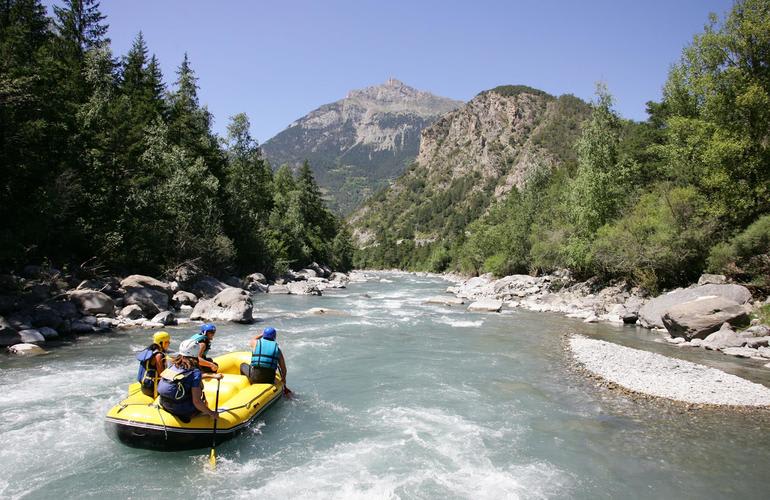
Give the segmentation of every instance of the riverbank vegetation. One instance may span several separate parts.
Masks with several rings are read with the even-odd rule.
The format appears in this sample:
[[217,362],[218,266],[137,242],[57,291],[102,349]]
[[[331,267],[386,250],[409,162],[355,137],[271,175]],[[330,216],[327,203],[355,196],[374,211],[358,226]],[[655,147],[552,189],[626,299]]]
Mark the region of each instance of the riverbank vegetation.
[[226,269],[278,273],[288,266],[299,268],[316,260],[344,271],[350,267],[352,249],[345,225],[327,209],[307,164],[296,175],[286,169],[273,173],[249,132],[249,119],[242,113],[231,118],[225,139],[212,132],[212,114],[199,102],[197,78],[187,54],[177,69],[172,86],[166,83],[158,62],[139,33],[128,53],[118,58],[111,52],[106,21],[95,0],[67,0],[54,7],[51,19],[39,0],[13,0],[0,3],[0,206],[4,207],[0,230],[0,268],[13,269],[29,263],[45,262],[58,267],[88,262],[91,267],[156,274],[193,258],[212,273]]
[[[500,275],[569,268],[578,275],[626,279],[651,291],[693,282],[704,269],[723,273],[768,292],[770,269],[770,35],[770,3],[765,0],[739,0],[721,22],[715,15],[684,51],[680,61],[672,67],[660,102],[648,102],[648,121],[637,123],[622,119],[613,109],[612,96],[600,85],[592,112],[573,147],[577,165],[564,162],[558,169],[533,169],[524,188],[510,193],[470,223],[425,245],[413,245],[411,240],[403,239],[404,251],[389,249],[381,243],[358,251],[356,259],[358,266],[395,267],[436,271],[457,270],[472,274],[489,272]],[[411,235],[411,228],[393,228],[393,234]]]

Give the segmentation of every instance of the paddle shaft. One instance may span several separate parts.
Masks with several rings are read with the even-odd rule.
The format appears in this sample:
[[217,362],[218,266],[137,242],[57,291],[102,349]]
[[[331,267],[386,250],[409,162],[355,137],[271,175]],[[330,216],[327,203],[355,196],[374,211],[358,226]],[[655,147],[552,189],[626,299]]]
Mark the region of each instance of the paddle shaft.
[[[212,438],[212,451],[215,447],[216,443],[216,436],[217,430],[218,418],[215,418],[214,420]],[[221,379],[217,379],[217,390],[215,400],[215,412],[219,411],[218,410],[218,400],[220,391],[220,387]]]

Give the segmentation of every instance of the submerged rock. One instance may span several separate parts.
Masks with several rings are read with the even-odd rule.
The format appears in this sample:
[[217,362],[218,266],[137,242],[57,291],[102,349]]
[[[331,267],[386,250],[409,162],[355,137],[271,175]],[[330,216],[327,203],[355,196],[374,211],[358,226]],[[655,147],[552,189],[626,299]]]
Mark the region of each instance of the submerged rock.
[[19,343],[9,347],[8,350],[10,353],[19,356],[34,356],[46,354],[48,353],[38,345],[27,343]]
[[500,312],[503,304],[501,300],[493,299],[483,299],[472,303],[468,307],[468,311],[481,312]]

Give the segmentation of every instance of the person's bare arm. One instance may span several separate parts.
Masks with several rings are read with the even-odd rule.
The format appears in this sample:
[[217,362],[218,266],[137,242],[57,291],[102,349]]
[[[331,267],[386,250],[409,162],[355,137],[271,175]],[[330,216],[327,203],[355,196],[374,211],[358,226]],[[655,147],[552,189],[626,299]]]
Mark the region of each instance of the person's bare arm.
[[285,362],[283,354],[283,352],[280,353],[279,362],[279,369],[284,385],[286,384],[286,379],[287,371]]
[[162,353],[157,353],[154,357],[154,365],[155,363],[156,372],[158,375],[164,371],[165,367],[165,357]]
[[260,334],[255,335],[250,342],[250,343],[252,350],[256,347],[256,344],[258,340],[262,338],[263,334],[262,333],[258,333]]
[[219,415],[214,411],[208,408],[208,407],[202,399],[202,392],[200,387],[192,387],[192,396],[194,405],[200,412],[209,416],[212,418],[217,419]]
[[206,347],[205,343],[201,342],[199,345],[198,361],[200,366],[208,367],[209,368],[216,372],[218,369],[218,365],[215,363],[209,361],[204,358],[204,354]]

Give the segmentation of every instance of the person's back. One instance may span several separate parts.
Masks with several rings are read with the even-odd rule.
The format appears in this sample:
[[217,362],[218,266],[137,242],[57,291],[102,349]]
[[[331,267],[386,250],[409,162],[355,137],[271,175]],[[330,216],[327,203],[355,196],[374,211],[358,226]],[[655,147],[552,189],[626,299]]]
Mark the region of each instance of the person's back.
[[261,335],[254,336],[251,343],[253,349],[250,364],[241,364],[241,373],[249,378],[251,384],[262,383],[274,384],[276,369],[280,369],[284,383],[286,380],[286,368],[283,354],[276,340],[276,330],[272,327],[266,327]]
[[177,417],[184,422],[189,422],[190,418],[200,412],[206,413],[214,418],[218,415],[206,406],[205,398],[202,392],[202,378],[221,378],[222,374],[203,374],[198,367],[198,345],[192,339],[184,341],[180,345],[179,354],[173,361],[171,366],[162,372],[158,387],[159,401],[162,408]]

